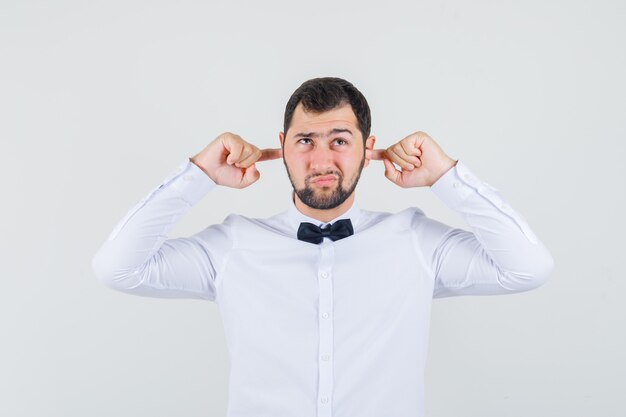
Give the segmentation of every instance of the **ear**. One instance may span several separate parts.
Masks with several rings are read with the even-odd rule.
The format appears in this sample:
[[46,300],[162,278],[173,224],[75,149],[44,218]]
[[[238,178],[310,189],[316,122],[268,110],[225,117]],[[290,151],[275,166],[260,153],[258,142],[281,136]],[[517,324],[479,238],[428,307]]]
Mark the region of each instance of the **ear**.
[[[366,140],[365,145],[366,150],[370,150],[370,151],[374,149],[374,145],[376,140],[375,136],[372,135]],[[367,151],[366,154],[366,158],[364,163],[364,167],[367,167],[369,163],[370,159],[367,156]]]
[[281,147],[281,149],[284,145],[284,138],[285,140],[284,132],[280,131],[282,132],[279,132],[279,139]]

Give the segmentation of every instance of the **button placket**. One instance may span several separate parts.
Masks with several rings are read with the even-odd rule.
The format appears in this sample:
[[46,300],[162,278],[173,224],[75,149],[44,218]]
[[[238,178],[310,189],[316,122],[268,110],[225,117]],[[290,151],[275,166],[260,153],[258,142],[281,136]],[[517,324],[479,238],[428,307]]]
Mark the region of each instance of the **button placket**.
[[319,344],[318,367],[319,376],[318,383],[318,406],[317,417],[328,417],[332,416],[332,411],[331,402],[333,387],[333,366],[332,362],[333,352],[333,289],[331,276],[334,257],[334,242],[328,239],[319,244],[320,256],[318,271],[319,301],[318,309],[319,313],[318,319],[319,327]]

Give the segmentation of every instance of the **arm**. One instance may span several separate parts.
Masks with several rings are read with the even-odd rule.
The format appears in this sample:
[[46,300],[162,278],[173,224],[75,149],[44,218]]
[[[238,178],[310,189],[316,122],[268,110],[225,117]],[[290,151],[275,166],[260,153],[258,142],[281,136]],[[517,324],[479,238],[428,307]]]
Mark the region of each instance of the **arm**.
[[100,281],[111,288],[135,295],[166,298],[197,298],[215,300],[214,280],[220,261],[231,246],[230,230],[227,223],[211,226],[191,237],[168,239],[168,235],[173,226],[207,193],[217,185],[187,157],[177,169],[132,208],[114,229],[93,258],[92,267]]
[[237,135],[227,132],[220,135],[193,158],[186,158],[175,171],[130,210],[114,229],[92,260],[92,266],[98,278],[109,287],[132,294],[155,297],[172,298],[196,298],[216,300],[215,279],[229,251],[233,246],[233,236],[230,216],[221,225],[213,225],[190,237],[168,239],[168,234],[176,222],[184,215],[209,191],[217,185],[239,188],[247,187],[259,179],[260,174],[255,165],[257,161],[276,159],[281,156],[280,149],[260,150]]
[[[428,218],[418,209],[412,224],[420,254],[431,267],[434,280],[434,297],[443,297],[457,295],[474,295],[501,294],[528,290],[543,284],[553,270],[554,262],[549,252],[537,238],[522,217],[509,206],[496,189],[481,181],[462,163],[449,157],[429,135],[418,131],[408,136],[385,150],[371,150],[367,152],[368,158],[383,161],[385,166],[385,176],[391,181],[404,188],[429,186],[444,203],[461,214],[472,228],[472,232],[452,227]],[[401,169],[394,167],[395,162]]]
[[496,189],[483,182],[461,162],[457,161],[456,165],[440,177],[430,188],[446,205],[460,214],[471,227],[471,232],[449,226],[421,215],[416,215],[414,227],[426,261],[430,262],[435,281],[434,298],[462,295],[488,295],[512,293],[530,290],[544,284],[554,268],[554,261],[546,247],[541,243],[523,218],[505,200]]

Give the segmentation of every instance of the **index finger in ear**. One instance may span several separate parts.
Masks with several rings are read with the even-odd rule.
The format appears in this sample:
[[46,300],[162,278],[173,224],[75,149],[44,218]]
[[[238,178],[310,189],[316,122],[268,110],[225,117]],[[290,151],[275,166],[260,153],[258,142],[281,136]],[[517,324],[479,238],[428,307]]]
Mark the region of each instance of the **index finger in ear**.
[[282,149],[280,148],[272,148],[270,149],[262,149],[260,158],[256,161],[261,161],[277,159],[282,157]]
[[386,159],[386,150],[381,149],[375,150],[371,150],[367,149],[366,152],[366,157],[367,157],[372,160],[382,160]]

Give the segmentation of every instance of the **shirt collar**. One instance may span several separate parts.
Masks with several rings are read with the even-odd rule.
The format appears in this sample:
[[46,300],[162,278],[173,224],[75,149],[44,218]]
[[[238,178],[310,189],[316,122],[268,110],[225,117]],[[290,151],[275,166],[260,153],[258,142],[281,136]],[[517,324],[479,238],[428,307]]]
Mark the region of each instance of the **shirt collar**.
[[296,232],[302,222],[309,222],[321,227],[341,219],[350,219],[355,231],[361,214],[361,211],[358,205],[356,195],[351,207],[344,213],[326,223],[308,216],[299,211],[294,202],[294,192],[292,191],[288,209],[287,211],[288,221]]

